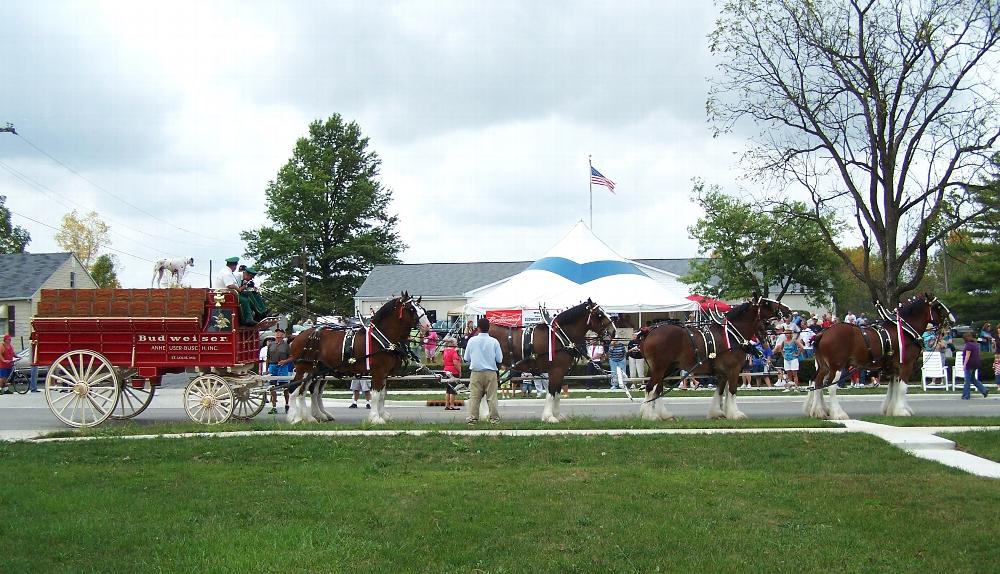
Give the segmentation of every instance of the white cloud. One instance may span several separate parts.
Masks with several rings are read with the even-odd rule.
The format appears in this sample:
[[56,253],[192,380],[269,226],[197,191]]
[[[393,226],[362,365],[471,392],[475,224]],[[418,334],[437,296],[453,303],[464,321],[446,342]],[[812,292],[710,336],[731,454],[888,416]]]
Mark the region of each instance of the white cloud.
[[[616,196],[594,187],[594,231],[621,254],[634,257],[688,257],[697,252],[685,229],[701,214],[689,198],[692,177],[735,187],[734,154],[744,144],[730,137],[711,138],[703,116],[708,77],[712,72],[705,39],[714,16],[710,5],[654,2],[396,2],[173,2],[34,3],[26,0],[0,3],[5,30],[0,47],[12,64],[4,70],[0,107],[25,137],[101,187],[97,189],[9,134],[0,134],[0,160],[53,191],[42,194],[0,169],[0,192],[16,212],[53,226],[73,207],[97,210],[111,225],[127,286],[146,286],[152,260],[169,255],[196,257],[196,282],[207,282],[208,263],[242,251],[238,232],[264,224],[264,190],[312,120],[338,113],[358,123],[383,161],[382,182],[392,189],[407,261],[527,260],[539,256],[578,220],[588,220],[587,156],[618,185]],[[31,252],[56,250],[52,229],[15,216],[15,222],[32,231]]]

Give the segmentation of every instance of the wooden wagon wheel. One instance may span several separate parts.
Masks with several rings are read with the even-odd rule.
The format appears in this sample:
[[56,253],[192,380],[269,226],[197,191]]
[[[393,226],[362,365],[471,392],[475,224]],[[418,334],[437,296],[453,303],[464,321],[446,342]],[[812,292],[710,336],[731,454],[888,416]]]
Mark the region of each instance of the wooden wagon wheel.
[[223,377],[212,374],[205,374],[194,378],[186,385],[184,393],[184,409],[191,420],[205,424],[219,424],[227,421],[232,416],[234,403],[233,389]]
[[266,393],[259,385],[259,380],[255,377],[246,377],[241,379],[231,378],[227,379],[233,389],[234,397],[234,404],[232,418],[240,420],[247,420],[251,419],[260,413],[265,408],[267,396]]
[[61,355],[48,370],[45,382],[45,396],[50,409],[57,418],[66,424],[75,427],[92,427],[101,423],[111,416],[121,394],[117,369],[101,354],[88,350],[74,350]]
[[125,420],[133,418],[144,411],[149,405],[155,393],[155,386],[150,385],[149,379],[145,379],[142,388],[137,388],[132,385],[134,370],[121,374],[121,390],[118,402],[112,413],[110,418],[117,420]]

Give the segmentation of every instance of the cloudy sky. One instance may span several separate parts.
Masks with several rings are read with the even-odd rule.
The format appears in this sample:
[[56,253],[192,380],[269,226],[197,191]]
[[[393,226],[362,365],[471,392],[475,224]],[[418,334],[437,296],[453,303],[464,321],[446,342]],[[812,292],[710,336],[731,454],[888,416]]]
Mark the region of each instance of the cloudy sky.
[[711,2],[358,1],[114,2],[7,0],[1,3],[0,125],[10,121],[21,136],[0,132],[0,188],[17,224],[31,231],[30,252],[59,251],[53,237],[64,212],[95,210],[112,228],[111,252],[119,257],[123,285],[148,287],[153,260],[194,255],[197,264],[189,282],[207,285],[209,262],[244,253],[238,232],[264,225],[264,191],[311,121],[337,113],[358,123],[383,161],[381,179],[393,192],[392,212],[399,214],[404,262],[516,261],[538,258],[579,220],[589,221],[588,159],[617,185],[615,195],[596,185],[593,192],[593,226],[597,235],[626,258],[695,257],[698,248],[685,231],[701,215],[690,199],[693,177],[734,190],[740,185],[736,159],[746,141],[741,137],[712,138],[704,111],[708,81],[714,71],[706,40],[716,14]]

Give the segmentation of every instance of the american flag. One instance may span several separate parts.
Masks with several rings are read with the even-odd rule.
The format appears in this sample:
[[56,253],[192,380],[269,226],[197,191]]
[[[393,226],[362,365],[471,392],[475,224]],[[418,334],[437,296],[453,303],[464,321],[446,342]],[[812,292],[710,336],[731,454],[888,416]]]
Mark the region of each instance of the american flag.
[[605,186],[614,194],[615,183],[601,174],[598,170],[591,166],[591,183]]

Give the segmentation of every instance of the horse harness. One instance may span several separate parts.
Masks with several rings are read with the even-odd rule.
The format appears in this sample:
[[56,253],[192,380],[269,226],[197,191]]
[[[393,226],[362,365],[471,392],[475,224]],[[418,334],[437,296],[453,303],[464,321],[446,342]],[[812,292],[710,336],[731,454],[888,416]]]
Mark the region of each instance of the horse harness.
[[[315,327],[306,340],[300,357],[295,363],[307,363],[320,366],[314,366],[314,371],[322,370],[340,376],[350,374],[345,371],[338,371],[336,366],[325,365],[319,358],[322,333],[326,331],[340,331],[344,333],[342,344],[342,361],[340,366],[353,365],[359,360],[363,360],[380,353],[387,353],[394,354],[405,360],[409,352],[408,346],[392,342],[374,323],[369,323],[367,328],[355,327],[346,327],[335,325],[322,325]],[[356,337],[360,333],[371,336],[371,341],[382,347],[376,350],[372,344],[367,354],[360,356],[356,356],[354,345]]]

